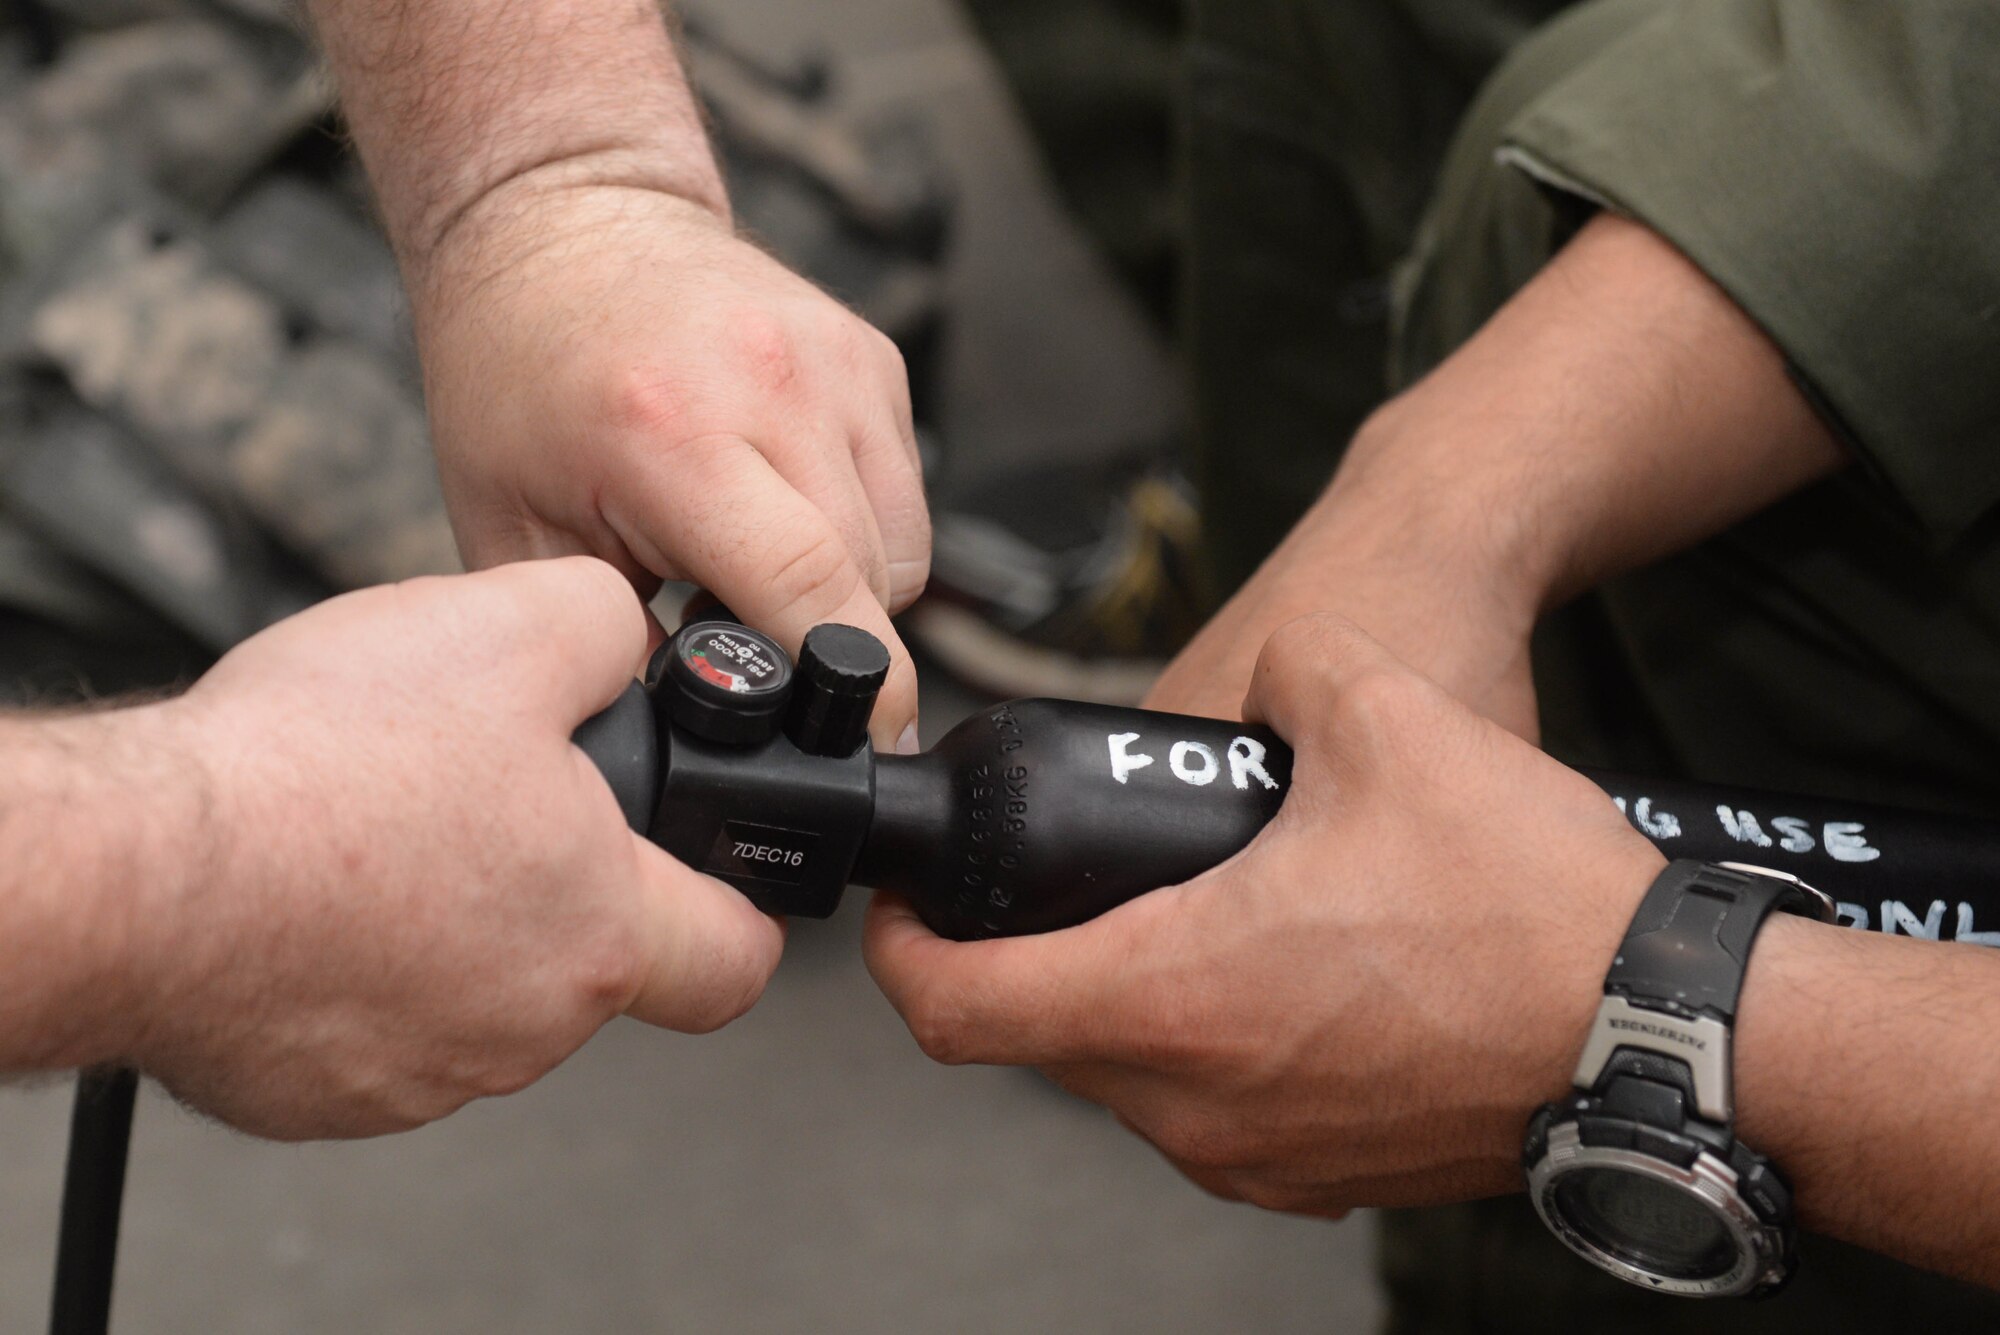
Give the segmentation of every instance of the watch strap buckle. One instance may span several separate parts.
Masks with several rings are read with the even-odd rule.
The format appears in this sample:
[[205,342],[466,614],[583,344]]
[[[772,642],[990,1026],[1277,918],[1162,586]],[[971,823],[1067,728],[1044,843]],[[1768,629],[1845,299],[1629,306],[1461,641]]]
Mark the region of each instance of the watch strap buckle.
[[1715,865],[1740,873],[1757,876],[1787,884],[1791,889],[1777,905],[1778,910],[1831,925],[1838,923],[1838,904],[1830,895],[1810,885],[1794,874],[1748,863],[1724,862]]

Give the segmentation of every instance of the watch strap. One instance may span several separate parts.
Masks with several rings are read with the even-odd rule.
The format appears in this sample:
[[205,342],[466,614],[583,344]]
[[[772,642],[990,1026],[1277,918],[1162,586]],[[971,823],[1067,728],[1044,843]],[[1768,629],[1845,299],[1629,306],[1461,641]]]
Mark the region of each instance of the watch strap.
[[1605,980],[1605,993],[1648,1008],[1733,1023],[1753,943],[1767,916],[1788,906],[1799,893],[1798,882],[1693,860],[1676,860],[1663,871],[1644,896]]
[[[1752,946],[1766,917],[1781,909],[1829,919],[1832,901],[1788,874],[1740,865],[1676,861],[1649,888],[1615,957],[1568,1096],[1543,1108],[1531,1122],[1522,1155],[1535,1208],[1559,1238],[1593,1263],[1631,1282],[1663,1291],[1700,1295],[1763,1295],[1781,1288],[1797,1265],[1791,1193],[1777,1167],[1736,1138],[1732,1094],[1732,1028]],[[1687,1273],[1645,1264],[1620,1248],[1602,1218],[1588,1227],[1578,1223],[1564,1185],[1594,1180],[1650,1179],[1651,1192],[1624,1196],[1624,1224],[1673,1219],[1660,1204],[1662,1192],[1674,1193],[1722,1223],[1733,1246],[1721,1265]]]

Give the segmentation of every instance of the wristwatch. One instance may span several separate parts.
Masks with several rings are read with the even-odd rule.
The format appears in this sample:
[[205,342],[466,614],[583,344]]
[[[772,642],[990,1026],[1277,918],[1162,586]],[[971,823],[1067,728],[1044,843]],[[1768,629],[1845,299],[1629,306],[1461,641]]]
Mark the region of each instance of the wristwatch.
[[1542,1108],[1530,1123],[1523,1155],[1530,1197],[1541,1218],[1563,1243],[1597,1266],[1642,1288],[1688,1296],[1764,1296],[1780,1289],[1797,1265],[1791,1190],[1775,1165],[1734,1137],[1731,1036],[1750,951],[1765,919],[1776,910],[1834,922],[1834,901],[1789,874],[1736,863],[1713,864],[1684,860],[1671,863],[1646,893],[1606,978],[1604,996],[1576,1071],[1571,1096]]

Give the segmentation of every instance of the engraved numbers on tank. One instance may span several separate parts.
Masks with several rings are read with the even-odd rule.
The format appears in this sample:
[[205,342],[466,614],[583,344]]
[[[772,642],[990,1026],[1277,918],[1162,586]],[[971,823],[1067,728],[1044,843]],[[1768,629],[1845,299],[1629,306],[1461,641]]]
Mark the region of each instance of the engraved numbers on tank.
[[994,918],[1011,907],[1016,893],[1010,882],[1021,866],[1028,833],[1030,768],[1023,764],[1007,762],[1026,744],[1021,725],[1012,709],[1002,706],[989,715],[998,759],[994,763],[977,765],[967,772],[967,810],[969,845],[959,891],[960,902],[977,910],[990,929],[999,927]]

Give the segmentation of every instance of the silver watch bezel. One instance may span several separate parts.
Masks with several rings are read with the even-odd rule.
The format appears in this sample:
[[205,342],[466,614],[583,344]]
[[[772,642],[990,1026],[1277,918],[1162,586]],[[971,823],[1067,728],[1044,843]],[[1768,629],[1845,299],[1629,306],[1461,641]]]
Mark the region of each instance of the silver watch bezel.
[[[1741,1195],[1735,1170],[1705,1148],[1688,1169],[1637,1150],[1583,1145],[1575,1123],[1557,1125],[1550,1131],[1546,1151],[1528,1173],[1529,1193],[1538,1215],[1557,1238],[1582,1258],[1620,1278],[1653,1291],[1691,1297],[1728,1297],[1745,1295],[1785,1278],[1781,1230],[1764,1223]],[[1618,1171],[1648,1178],[1693,1196],[1720,1220],[1736,1245],[1736,1261],[1726,1273],[1710,1277],[1676,1278],[1649,1272],[1604,1249],[1574,1227],[1555,1204],[1556,1187],[1565,1177],[1586,1169]]]

